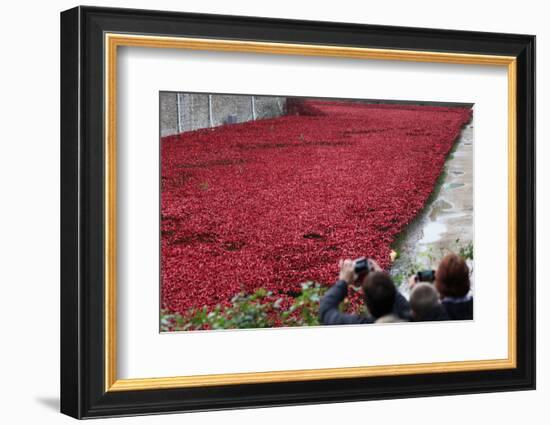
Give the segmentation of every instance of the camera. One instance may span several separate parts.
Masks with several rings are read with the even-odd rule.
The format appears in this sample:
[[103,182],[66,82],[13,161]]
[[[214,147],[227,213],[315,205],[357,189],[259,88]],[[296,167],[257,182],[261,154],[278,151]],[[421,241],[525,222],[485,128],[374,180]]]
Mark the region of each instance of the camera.
[[363,277],[369,273],[371,271],[372,267],[371,262],[370,264],[370,259],[366,257],[361,257],[354,260],[354,272],[357,278],[359,277]]
[[416,273],[416,281],[421,282],[431,282],[435,281],[435,270],[422,270]]

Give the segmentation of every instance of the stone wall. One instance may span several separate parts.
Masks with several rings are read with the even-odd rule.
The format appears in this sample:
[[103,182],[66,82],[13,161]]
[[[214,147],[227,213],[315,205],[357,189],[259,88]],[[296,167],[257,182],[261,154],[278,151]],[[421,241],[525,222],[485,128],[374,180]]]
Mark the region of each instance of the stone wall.
[[285,111],[286,98],[282,97],[238,95],[218,95],[160,92],[160,129],[162,137],[183,132],[204,128],[213,127],[229,123],[235,123],[249,121],[255,119],[262,119],[275,117],[283,115]]
[[160,97],[160,129],[161,137],[178,133],[177,118],[177,97],[176,93],[161,92]]

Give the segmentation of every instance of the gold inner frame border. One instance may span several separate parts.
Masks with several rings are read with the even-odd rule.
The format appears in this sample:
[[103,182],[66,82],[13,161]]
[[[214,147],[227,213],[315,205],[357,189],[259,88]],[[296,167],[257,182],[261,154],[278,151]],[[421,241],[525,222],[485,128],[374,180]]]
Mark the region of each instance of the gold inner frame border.
[[[517,141],[516,122],[516,90],[517,84],[516,57],[506,56],[350,47],[320,45],[173,37],[104,33],[105,58],[104,69],[105,82],[104,86],[105,110],[104,114],[105,182],[104,190],[105,220],[104,271],[105,309],[104,324],[105,350],[104,391],[127,391],[280,382],[405,375],[427,373],[442,373],[507,369],[515,368],[517,364],[516,351],[517,325],[516,316],[517,302],[516,295],[517,275],[516,255],[517,251],[516,204],[517,195],[516,162]],[[507,68],[508,78],[508,358],[502,359],[370,366],[239,373],[122,379],[117,379],[116,267],[117,263],[116,246],[116,147],[117,51],[119,46],[132,47],[163,48],[289,55],[316,56],[399,61],[502,66]]]

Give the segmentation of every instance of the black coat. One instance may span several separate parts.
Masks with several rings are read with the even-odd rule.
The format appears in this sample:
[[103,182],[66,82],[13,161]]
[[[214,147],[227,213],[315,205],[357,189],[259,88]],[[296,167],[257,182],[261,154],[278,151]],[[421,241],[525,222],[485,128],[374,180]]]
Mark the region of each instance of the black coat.
[[[329,289],[320,301],[319,317],[322,324],[327,325],[362,324],[374,323],[375,319],[370,316],[359,316],[359,315],[343,313],[339,311],[338,307],[347,295],[348,291],[348,286],[345,281],[339,280]],[[409,320],[410,316],[410,307],[409,303],[401,293],[397,292],[393,313],[403,319]]]
[[473,298],[463,301],[458,302],[450,300],[443,300],[442,303],[450,320],[473,320]]
[[418,318],[414,317],[413,316],[412,321],[418,322],[425,321],[440,321],[449,320],[449,317],[446,310],[443,306],[444,305],[437,305],[439,306],[435,307],[430,311],[422,317]]

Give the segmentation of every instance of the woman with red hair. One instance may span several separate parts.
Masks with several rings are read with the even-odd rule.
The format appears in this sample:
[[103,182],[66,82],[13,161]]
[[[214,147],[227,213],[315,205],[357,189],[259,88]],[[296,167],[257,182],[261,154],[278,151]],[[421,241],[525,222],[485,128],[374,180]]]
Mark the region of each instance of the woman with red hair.
[[435,275],[435,286],[440,295],[442,305],[446,311],[450,320],[469,320],[473,319],[473,297],[470,291],[470,272],[465,260],[461,257],[453,253],[445,256],[440,263]]

